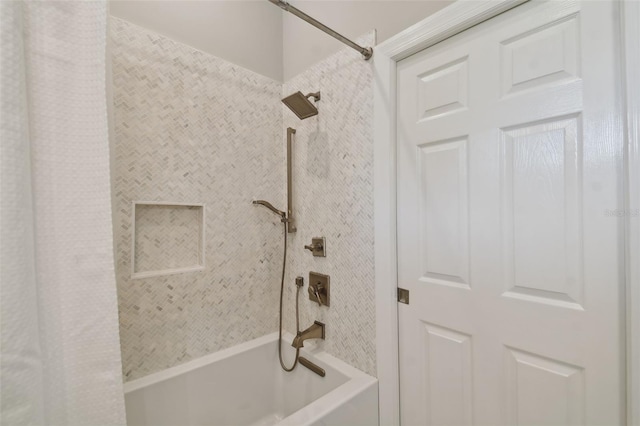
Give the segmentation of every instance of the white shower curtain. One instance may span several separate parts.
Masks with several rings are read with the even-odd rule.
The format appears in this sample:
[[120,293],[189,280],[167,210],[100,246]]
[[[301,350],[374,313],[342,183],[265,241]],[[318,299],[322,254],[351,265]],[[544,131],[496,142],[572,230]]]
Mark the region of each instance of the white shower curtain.
[[125,424],[112,244],[109,159],[105,86],[107,8],[104,1],[71,1],[49,2],[0,0],[0,100],[1,104],[0,163],[0,324],[1,329],[0,388],[0,420],[1,424],[92,425]]

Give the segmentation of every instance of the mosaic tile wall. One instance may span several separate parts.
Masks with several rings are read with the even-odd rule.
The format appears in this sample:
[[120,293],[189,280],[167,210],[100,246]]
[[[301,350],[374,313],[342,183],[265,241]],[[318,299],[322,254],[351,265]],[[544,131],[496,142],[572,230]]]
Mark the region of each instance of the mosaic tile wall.
[[[351,49],[346,48],[285,83],[283,87],[283,96],[299,91],[305,93],[321,90],[321,99],[317,104],[320,115],[301,121],[283,106],[283,133],[288,126],[296,128],[294,188],[298,232],[290,236],[290,257],[287,276],[286,329],[294,333],[294,277],[299,275],[305,277],[305,286],[300,295],[300,326],[304,329],[318,319],[326,324],[326,341],[320,344],[331,354],[368,373],[375,376],[375,336],[373,182],[373,79],[372,66]],[[320,307],[308,299],[307,290],[309,270],[331,275],[331,307]],[[311,253],[303,248],[315,236],[324,236],[327,240],[327,258],[313,257]],[[359,43],[366,46],[374,45],[375,36],[373,32],[360,38]]]
[[201,264],[202,218],[202,209],[194,206],[182,206],[152,205],[138,204],[135,210],[135,215],[134,272],[151,272],[179,268],[193,267]]
[[[314,271],[331,275],[331,308],[319,308],[307,299],[306,286],[300,297],[301,327],[307,327],[316,319],[327,323],[327,340],[320,344],[331,354],[375,376],[375,334],[372,165],[373,161],[372,112],[372,65],[346,48],[282,85],[267,78],[119,19],[111,18],[115,136],[114,222],[117,245],[117,270],[124,376],[129,381],[277,330],[278,287],[282,253],[281,224],[268,210],[250,205],[252,198],[267,199],[279,208],[285,208],[285,133],[288,126],[296,127],[294,171],[298,233],[289,235],[290,248],[286,286],[285,327],[294,332],[294,277]],[[131,201],[206,203],[206,271],[131,280]],[[322,91],[319,116],[300,121],[280,103],[281,96],[296,92]],[[328,257],[316,259],[302,247],[314,236],[327,237]],[[358,39],[362,44],[373,45],[374,33]]]
[[[115,140],[114,175],[116,258],[120,319],[120,332],[125,380],[131,380],[277,330],[278,287],[281,262],[281,226],[277,218],[265,209],[250,205],[253,198],[267,199],[280,206],[284,206],[284,163],[282,135],[281,84],[237,66],[118,19],[111,18]],[[131,280],[131,210],[133,200],[206,204],[206,267],[205,271]]]

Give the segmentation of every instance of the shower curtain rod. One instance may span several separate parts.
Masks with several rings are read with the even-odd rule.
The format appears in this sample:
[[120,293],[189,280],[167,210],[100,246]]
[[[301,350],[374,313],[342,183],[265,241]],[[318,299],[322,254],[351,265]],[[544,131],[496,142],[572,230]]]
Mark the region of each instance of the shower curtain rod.
[[284,10],[291,13],[340,41],[361,53],[365,60],[369,60],[373,53],[373,49],[370,47],[363,47],[359,45],[347,38],[321,23],[320,22],[291,5],[287,1],[281,0],[268,0],[272,3],[278,6]]

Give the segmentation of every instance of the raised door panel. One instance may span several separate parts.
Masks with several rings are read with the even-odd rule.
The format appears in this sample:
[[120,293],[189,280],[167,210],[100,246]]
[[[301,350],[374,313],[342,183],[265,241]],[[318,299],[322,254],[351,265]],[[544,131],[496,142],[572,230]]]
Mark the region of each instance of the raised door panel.
[[581,153],[579,139],[579,116],[548,120],[542,123],[526,124],[502,131],[502,167],[503,171],[502,196],[503,209],[502,216],[504,241],[503,245],[506,289],[505,296],[577,309],[581,309],[583,289],[582,276],[581,213]]
[[417,76],[418,86],[418,120],[435,118],[465,109],[468,103],[468,93],[467,58],[463,57],[456,60],[422,73]]
[[471,424],[473,416],[472,403],[472,341],[470,335],[431,324],[425,322],[423,331],[424,375],[423,381],[426,385],[426,424],[433,425],[456,425]]
[[502,93],[505,95],[552,84],[564,84],[579,77],[579,26],[577,13],[556,21],[542,26],[510,38],[501,43],[501,57]]
[[423,275],[421,281],[428,283],[469,287],[468,267],[468,220],[467,143],[466,139],[461,139],[426,145],[419,147],[420,201],[420,242]]
[[584,423],[584,372],[583,368],[535,354],[512,348],[506,348],[506,356],[507,381],[506,386],[508,423],[514,425],[550,425],[580,425]]

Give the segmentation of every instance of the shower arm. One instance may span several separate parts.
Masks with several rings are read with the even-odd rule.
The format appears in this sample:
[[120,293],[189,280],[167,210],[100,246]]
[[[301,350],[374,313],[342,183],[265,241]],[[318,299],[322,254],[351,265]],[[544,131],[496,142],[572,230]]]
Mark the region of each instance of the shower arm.
[[282,0],[268,0],[272,3],[278,6],[282,9],[296,16],[326,33],[352,48],[362,54],[362,55],[365,60],[369,60],[373,53],[373,49],[370,47],[363,47],[359,45],[311,17],[290,4],[286,1]]

